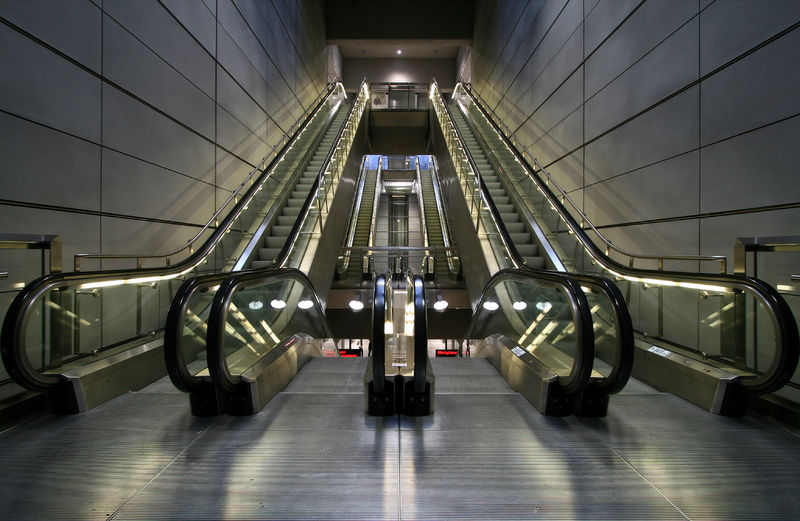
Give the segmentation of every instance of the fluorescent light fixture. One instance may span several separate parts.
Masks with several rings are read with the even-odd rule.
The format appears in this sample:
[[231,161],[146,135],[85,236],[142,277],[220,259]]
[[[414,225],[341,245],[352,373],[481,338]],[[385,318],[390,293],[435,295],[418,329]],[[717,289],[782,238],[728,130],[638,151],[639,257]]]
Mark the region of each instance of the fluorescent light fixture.
[[258,300],[254,300],[256,301],[251,301],[248,305],[248,307],[252,310],[257,310],[263,308],[263,302]]
[[527,303],[523,301],[515,301],[512,305],[513,309],[518,310],[516,311],[521,311],[527,308]]
[[499,309],[499,305],[497,302],[491,301],[487,301],[483,303],[483,308],[489,311],[494,311],[498,309]]
[[273,299],[270,303],[271,307],[275,308],[276,309],[282,309],[286,307],[286,303],[284,300],[280,299]]
[[310,308],[313,307],[313,301],[308,299],[304,300],[301,300],[298,304],[298,308],[305,310]]

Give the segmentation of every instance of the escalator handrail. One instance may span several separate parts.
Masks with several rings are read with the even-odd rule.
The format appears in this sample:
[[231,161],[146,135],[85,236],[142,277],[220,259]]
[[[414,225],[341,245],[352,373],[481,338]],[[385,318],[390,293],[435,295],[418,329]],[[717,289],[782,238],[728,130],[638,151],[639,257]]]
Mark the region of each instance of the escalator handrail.
[[[515,279],[527,282],[532,280],[545,282],[549,285],[556,285],[561,287],[568,299],[572,312],[575,330],[577,348],[570,373],[567,377],[559,377],[558,382],[559,386],[567,395],[581,391],[589,381],[592,373],[595,349],[594,340],[593,323],[587,299],[577,280],[571,276],[560,272],[525,269],[507,268],[499,271],[493,275],[487,283],[478,300],[479,304],[493,287],[507,279]],[[472,338],[473,331],[477,326],[477,319],[481,309],[479,305],[464,336],[465,340]]]
[[[372,329],[370,342],[372,355],[372,370],[374,391],[378,394],[384,393],[386,349],[385,334],[386,311],[387,307],[392,305],[391,290],[391,280],[392,275],[389,270],[385,270],[384,272],[376,277],[375,281],[372,312]],[[387,286],[389,288],[388,303],[387,300]]]
[[305,110],[299,119],[282,135],[280,139],[251,171],[240,184],[229,196],[197,233],[184,244],[167,252],[146,254],[136,253],[79,253],[74,255],[74,261],[75,271],[79,271],[80,259],[135,259],[139,262],[144,259],[163,258],[169,263],[169,258],[189,248],[191,254],[193,250],[193,245],[207,229],[212,227],[229,203],[235,199],[257,172],[265,172],[261,168],[284,141],[288,142],[295,134],[291,131],[298,125],[298,130],[302,129],[327,95],[341,83],[337,79],[329,83],[326,87]]
[[98,287],[120,284],[133,284],[173,279],[189,272],[200,264],[223,237],[255,194],[318,111],[341,84],[337,82],[318,103],[297,129],[292,137],[272,159],[257,181],[252,184],[245,194],[235,205],[203,245],[187,258],[171,266],[134,269],[101,270],[82,272],[70,272],[45,275],[27,284],[16,296],[10,305],[4,319],[0,336],[0,351],[4,366],[17,383],[28,389],[36,391],[46,391],[57,385],[60,380],[59,375],[41,373],[33,369],[27,356],[23,340],[25,327],[33,307],[40,297],[52,288],[65,287],[81,282]]
[[[319,189],[320,181],[329,165],[330,159],[341,137],[344,128],[356,104],[354,100],[323,163],[304,203],[303,210],[299,213],[283,247],[272,264],[262,268],[240,271],[233,274],[227,272],[196,276],[186,280],[177,291],[169,309],[165,326],[165,357],[170,377],[177,388],[185,392],[191,392],[206,384],[203,380],[190,374],[186,366],[181,346],[182,332],[188,305],[196,291],[201,288],[220,284],[217,294],[222,288],[221,283],[234,275],[245,276],[252,273],[266,273],[282,267],[293,247],[300,230]],[[214,312],[214,299],[208,320]],[[206,341],[206,350],[210,349]],[[216,310],[218,316],[222,311]]]
[[[431,158],[429,165],[432,184],[439,217],[439,221],[443,237],[443,244],[445,248],[450,248],[452,243],[449,226],[448,214],[446,205],[442,204],[442,195],[438,177],[438,161],[435,156],[430,156]],[[446,256],[449,269],[451,273],[456,274],[460,271],[460,267],[456,267],[454,256],[451,251],[447,251]]]
[[224,349],[224,340],[229,306],[236,291],[243,289],[250,283],[263,283],[272,279],[285,280],[289,278],[293,278],[305,286],[313,296],[315,306],[320,311],[323,319],[321,325],[327,338],[331,338],[332,334],[321,304],[310,280],[306,274],[295,268],[274,268],[276,269],[239,272],[223,280],[213,299],[209,316],[206,338],[206,350],[209,372],[216,388],[226,392],[234,392],[241,380],[232,376],[227,365],[227,360]]
[[753,393],[760,394],[773,392],[781,388],[790,380],[794,373],[800,358],[800,337],[794,315],[783,297],[770,285],[759,279],[742,275],[712,274],[633,268],[624,265],[606,255],[588,236],[549,188],[536,173],[524,157],[490,117],[480,103],[472,97],[473,101],[542,192],[547,198],[590,254],[599,264],[621,278],[625,278],[625,274],[637,278],[647,278],[671,281],[676,279],[690,282],[726,284],[735,288],[748,290],[755,294],[767,308],[777,336],[775,354],[769,369],[758,375],[739,379],[738,383]]
[[418,274],[413,276],[413,278],[410,273],[406,280],[413,285],[414,305],[415,312],[414,325],[414,389],[415,393],[420,394],[425,391],[425,385],[427,377],[428,357],[427,311],[425,297],[425,286],[423,277]]

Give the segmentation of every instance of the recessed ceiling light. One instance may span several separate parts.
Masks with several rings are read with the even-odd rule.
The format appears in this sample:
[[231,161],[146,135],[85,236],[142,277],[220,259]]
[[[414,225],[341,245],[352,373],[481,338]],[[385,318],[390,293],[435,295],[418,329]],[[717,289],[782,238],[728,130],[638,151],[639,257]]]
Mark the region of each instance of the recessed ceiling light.
[[282,309],[286,307],[286,303],[284,300],[280,299],[275,299],[270,302],[271,307],[275,308],[276,309]]
[[349,302],[349,307],[354,311],[359,311],[363,309],[364,307],[364,303],[357,299],[354,299]]
[[499,304],[493,301],[487,301],[483,303],[483,308],[489,311],[494,311],[498,309],[499,308]]
[[398,49],[397,52],[398,55],[401,55],[402,54],[402,50]]
[[303,309],[309,309],[314,306],[313,305],[313,301],[306,299],[307,300],[302,300],[298,302],[298,308]]

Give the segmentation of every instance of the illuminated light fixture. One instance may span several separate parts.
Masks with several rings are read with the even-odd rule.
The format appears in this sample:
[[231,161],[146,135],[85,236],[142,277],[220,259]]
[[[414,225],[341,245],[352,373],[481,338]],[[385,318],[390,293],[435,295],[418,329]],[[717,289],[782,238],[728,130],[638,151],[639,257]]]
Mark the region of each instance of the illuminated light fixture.
[[271,307],[275,308],[276,309],[282,309],[286,307],[286,303],[284,300],[280,299],[273,299],[270,303]]
[[442,296],[438,294],[437,300],[433,305],[434,309],[439,312],[443,312],[447,308],[449,304],[448,301],[444,300]]
[[363,309],[364,307],[364,303],[359,299],[361,298],[357,296],[352,300],[348,303],[348,304],[351,310],[355,311],[359,311]]
[[549,302],[537,302],[536,304],[536,308],[540,310],[545,312],[549,311],[552,307],[552,304]]
[[313,301],[311,300],[305,299],[307,300],[301,300],[298,304],[298,308],[305,310],[313,307]]
[[515,301],[512,305],[513,309],[518,310],[516,311],[521,311],[527,308],[527,303],[522,301]]
[[487,301],[483,303],[483,308],[489,311],[494,311],[498,309],[499,309],[499,305],[497,302],[491,301]]
[[583,286],[581,286],[582,291],[585,293],[592,293],[592,291],[589,287]]
[[263,308],[263,302],[258,300],[254,300],[256,301],[251,301],[248,305],[248,307],[252,310],[257,310]]
[[403,54],[402,53],[402,50],[399,49],[395,52],[399,55]]

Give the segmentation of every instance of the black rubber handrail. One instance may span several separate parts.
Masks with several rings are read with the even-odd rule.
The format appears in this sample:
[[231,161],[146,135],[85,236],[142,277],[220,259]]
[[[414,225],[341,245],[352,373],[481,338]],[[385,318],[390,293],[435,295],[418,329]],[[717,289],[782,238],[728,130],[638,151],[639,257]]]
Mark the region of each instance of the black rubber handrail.
[[[578,281],[570,275],[558,272],[525,269],[507,268],[499,271],[491,277],[478,300],[479,304],[477,309],[481,309],[480,303],[484,301],[486,294],[499,284],[508,280],[518,280],[523,282],[539,284],[562,289],[567,298],[570,305],[575,326],[576,344],[576,350],[570,374],[565,377],[559,377],[558,384],[565,394],[571,394],[581,391],[589,381],[593,367],[594,357],[594,340],[593,323],[587,299]],[[477,326],[477,311],[465,335],[465,339],[472,339],[473,331]]]
[[[188,305],[196,291],[214,286],[231,277],[231,273],[227,272],[197,276],[187,279],[178,290],[170,306],[165,327],[164,345],[165,359],[169,376],[176,388],[185,392],[192,392],[197,391],[206,385],[205,381],[192,375],[187,368],[180,343],[183,335],[183,326]],[[318,191],[321,180],[328,166],[334,147],[332,146],[304,203],[303,209],[298,215],[287,239],[275,260],[271,265],[253,270],[241,270],[237,274],[258,273],[265,273],[280,267],[288,256]],[[350,107],[333,143],[334,146],[341,136],[345,125],[354,107],[354,102]]]
[[[578,274],[570,273],[573,278],[579,279],[583,284],[600,292],[610,304],[617,319],[616,326],[617,349],[611,373],[595,382],[599,391],[609,394],[615,393],[622,389],[629,379],[633,364],[634,348],[634,342],[632,322],[626,302],[616,284],[606,278],[587,274]],[[518,269],[540,272],[549,270],[539,270],[529,267],[517,249],[507,230],[493,199],[467,146],[466,142],[451,113],[448,104],[444,105],[451,122],[478,182],[481,193],[501,236],[503,242],[507,249],[507,253]],[[482,139],[479,133],[475,132],[477,138]]]
[[409,273],[408,282],[413,284],[414,292],[414,307],[415,311],[414,320],[414,389],[415,393],[424,393],[425,387],[427,377],[428,357],[427,312],[425,297],[425,286],[423,277],[418,274],[411,277]]
[[194,268],[208,255],[230,227],[275,166],[294,143],[311,119],[337,88],[338,82],[330,82],[326,88],[325,94],[298,127],[292,136],[270,162],[258,178],[203,244],[187,258],[172,266],[135,269],[105,270],[60,273],[43,276],[26,285],[15,297],[7,311],[0,334],[0,353],[5,367],[11,377],[20,385],[33,391],[46,391],[56,386],[60,380],[59,375],[38,372],[32,367],[25,351],[24,338],[25,327],[31,312],[40,297],[51,289],[66,288],[78,282],[89,283],[97,283],[122,279],[132,279],[167,276],[178,276]]
[[639,278],[649,278],[671,280],[678,279],[684,281],[703,283],[719,283],[750,291],[755,294],[768,309],[777,335],[775,355],[769,369],[761,374],[738,380],[740,385],[755,394],[771,393],[784,386],[793,376],[800,357],[800,337],[794,315],[785,300],[772,286],[758,279],[741,275],[712,274],[631,268],[610,258],[588,236],[549,188],[541,179],[525,158],[502,131],[479,100],[469,90],[465,89],[471,100],[480,111],[548,200],[555,208],[581,243],[600,264],[607,269]]
[[373,373],[373,381],[374,391],[379,394],[384,392],[385,372],[385,347],[386,349],[385,339],[386,306],[392,306],[391,297],[387,303],[386,294],[386,290],[387,284],[391,284],[391,272],[387,271],[379,275],[375,280],[372,313],[372,336],[370,343],[372,355]]

